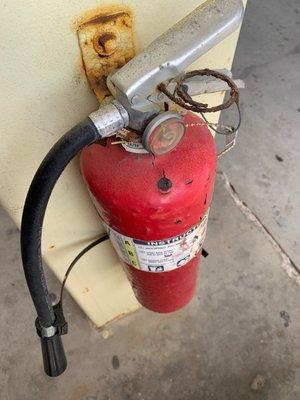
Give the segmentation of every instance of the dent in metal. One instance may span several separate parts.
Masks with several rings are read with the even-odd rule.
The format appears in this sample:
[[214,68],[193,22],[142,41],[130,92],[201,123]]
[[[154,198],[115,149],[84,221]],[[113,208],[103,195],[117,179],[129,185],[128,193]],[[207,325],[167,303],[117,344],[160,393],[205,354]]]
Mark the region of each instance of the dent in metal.
[[107,83],[111,92],[121,101],[118,97],[122,94],[132,109],[142,111],[149,106],[148,96],[155,93],[157,85],[162,82],[176,77],[187,67],[237,29],[241,23],[244,11],[242,0],[208,0],[154,41],[141,53],[128,63],[121,69],[111,74]]
[[106,8],[97,11],[96,15],[90,15],[84,20],[79,23],[77,28],[80,48],[81,48],[83,62],[86,74],[91,87],[100,102],[109,94],[106,84],[106,77],[113,71],[127,63],[135,54],[132,30],[132,13],[129,8],[112,6],[111,8]]

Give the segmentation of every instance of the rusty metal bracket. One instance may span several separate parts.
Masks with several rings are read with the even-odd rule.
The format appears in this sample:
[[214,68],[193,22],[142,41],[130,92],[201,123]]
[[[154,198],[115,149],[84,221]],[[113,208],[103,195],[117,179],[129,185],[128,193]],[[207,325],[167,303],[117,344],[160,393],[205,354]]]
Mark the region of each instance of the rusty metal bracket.
[[80,48],[81,48],[83,63],[88,81],[98,100],[102,102],[110,93],[106,85],[106,78],[110,73],[126,64],[129,60],[135,56],[135,49],[132,30],[133,22],[133,18],[131,10],[126,7],[113,7],[110,11],[106,8],[99,10],[92,16],[80,22],[77,29]]

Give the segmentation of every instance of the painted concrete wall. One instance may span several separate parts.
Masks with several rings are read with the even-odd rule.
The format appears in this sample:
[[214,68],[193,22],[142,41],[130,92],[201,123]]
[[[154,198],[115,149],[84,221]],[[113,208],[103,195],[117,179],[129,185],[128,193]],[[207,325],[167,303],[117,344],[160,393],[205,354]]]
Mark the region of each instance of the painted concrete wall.
[[[64,1],[56,0],[26,0],[2,1],[0,21],[1,53],[0,74],[1,78],[0,155],[0,202],[19,227],[24,201],[31,179],[47,151],[63,133],[98,107],[96,99],[89,87],[82,68],[75,23],[87,10],[117,3],[113,1],[77,0]],[[78,167],[78,160],[74,160],[63,174],[53,193],[46,216],[43,243],[44,260],[61,280],[68,265],[80,249],[104,231],[83,185]],[[70,276],[67,286],[74,298],[95,324],[98,326],[139,308],[111,245],[107,242],[94,249],[80,261]],[[143,48],[159,35],[203,2],[199,0],[128,0],[121,2],[132,8],[134,15],[134,31],[137,51]],[[195,63],[194,67],[227,68],[231,67],[238,36],[237,31]],[[218,103],[224,94],[218,94],[209,99]]]

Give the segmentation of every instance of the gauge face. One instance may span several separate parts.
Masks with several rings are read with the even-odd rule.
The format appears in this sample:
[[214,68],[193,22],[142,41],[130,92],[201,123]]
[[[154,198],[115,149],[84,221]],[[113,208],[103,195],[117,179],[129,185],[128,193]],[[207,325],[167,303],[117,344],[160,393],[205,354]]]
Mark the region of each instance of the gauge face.
[[144,146],[147,150],[153,154],[160,155],[168,152],[175,148],[183,137],[185,130],[185,126],[182,120],[182,116],[174,112],[166,112],[159,115],[152,120],[146,128],[143,135],[143,142]]

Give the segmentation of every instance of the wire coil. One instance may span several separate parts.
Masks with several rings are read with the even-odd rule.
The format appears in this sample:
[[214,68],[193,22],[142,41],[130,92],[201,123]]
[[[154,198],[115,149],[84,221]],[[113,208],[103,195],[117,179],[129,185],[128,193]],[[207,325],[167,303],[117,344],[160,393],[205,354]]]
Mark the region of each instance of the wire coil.
[[[176,81],[176,85],[173,94],[167,88],[169,82],[163,82],[158,85],[158,89],[168,97],[172,101],[176,104],[185,109],[193,112],[200,113],[206,124],[214,131],[219,134],[226,135],[231,135],[236,132],[237,132],[241,124],[241,114],[239,104],[239,91],[237,86],[233,80],[221,72],[205,68],[207,69],[190,71],[180,76]],[[188,87],[185,81],[196,76],[212,76],[226,82],[230,88],[230,98],[223,103],[216,106],[210,107],[207,104],[196,101],[188,94]],[[224,126],[222,131],[216,129],[215,126],[219,126],[219,124],[213,124],[208,121],[204,114],[221,111],[232,106],[234,104],[236,104],[238,112],[238,123],[236,127],[232,127]]]

